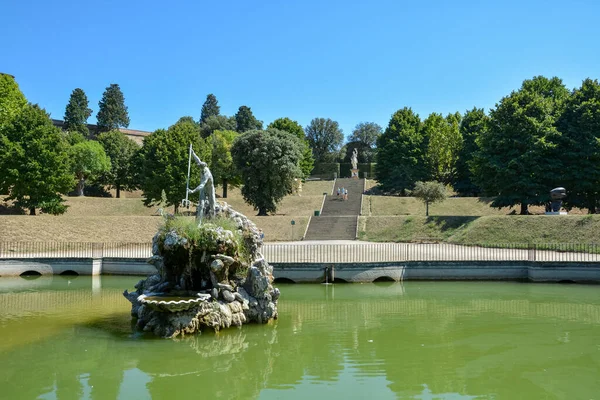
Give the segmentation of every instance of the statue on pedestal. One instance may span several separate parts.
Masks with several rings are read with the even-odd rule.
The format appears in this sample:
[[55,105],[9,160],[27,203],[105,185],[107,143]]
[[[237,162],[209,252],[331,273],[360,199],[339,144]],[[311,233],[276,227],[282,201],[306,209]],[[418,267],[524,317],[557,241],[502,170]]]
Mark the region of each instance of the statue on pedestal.
[[353,170],[354,169],[358,169],[358,152],[357,148],[354,148],[351,158],[351,162]]
[[359,176],[358,163],[358,152],[357,148],[354,148],[353,151],[351,158],[351,166],[352,164],[351,177],[354,178],[358,178]]

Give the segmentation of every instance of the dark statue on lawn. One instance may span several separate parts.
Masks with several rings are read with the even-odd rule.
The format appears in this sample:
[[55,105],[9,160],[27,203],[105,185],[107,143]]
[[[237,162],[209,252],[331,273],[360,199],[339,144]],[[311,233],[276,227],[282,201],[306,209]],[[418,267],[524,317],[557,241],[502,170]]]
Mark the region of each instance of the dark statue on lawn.
[[551,190],[550,193],[551,201],[546,207],[546,212],[559,213],[562,206],[563,200],[566,196],[566,189],[562,187],[558,187]]

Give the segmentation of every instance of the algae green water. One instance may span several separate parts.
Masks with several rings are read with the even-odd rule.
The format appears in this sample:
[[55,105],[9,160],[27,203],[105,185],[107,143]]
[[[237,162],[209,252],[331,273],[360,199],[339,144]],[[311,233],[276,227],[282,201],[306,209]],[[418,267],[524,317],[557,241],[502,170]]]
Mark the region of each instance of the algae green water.
[[131,332],[130,306],[120,293],[126,288],[132,288],[139,277],[0,279],[0,399],[144,399],[149,398],[284,399],[587,399],[600,398],[600,286],[470,282],[410,282],[402,284],[325,285],[280,285],[279,320],[267,325],[252,325],[175,341]]

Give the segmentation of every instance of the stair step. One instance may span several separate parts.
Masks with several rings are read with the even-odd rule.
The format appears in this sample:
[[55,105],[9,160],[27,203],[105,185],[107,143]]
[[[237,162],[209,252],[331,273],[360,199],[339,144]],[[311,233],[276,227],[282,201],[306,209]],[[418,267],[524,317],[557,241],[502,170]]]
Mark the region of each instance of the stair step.
[[[340,216],[359,215],[361,211],[361,199],[364,186],[364,179],[338,179],[334,188],[334,194],[326,197],[321,216],[331,216],[338,215]],[[348,200],[342,200],[342,195],[337,195],[337,188],[344,188],[348,190]]]
[[[364,179],[356,179],[348,178],[346,179],[338,179],[336,182],[333,195],[327,195],[322,209],[321,216],[311,218],[310,223],[305,236],[305,240],[352,240],[356,239],[357,220],[361,210],[361,200],[364,187]],[[337,191],[338,187],[347,189],[348,193],[348,200],[342,200],[342,195],[337,196]]]
[[322,216],[318,217],[312,217],[310,224],[305,237],[305,240],[353,240],[356,238],[357,216],[333,216],[331,217]]

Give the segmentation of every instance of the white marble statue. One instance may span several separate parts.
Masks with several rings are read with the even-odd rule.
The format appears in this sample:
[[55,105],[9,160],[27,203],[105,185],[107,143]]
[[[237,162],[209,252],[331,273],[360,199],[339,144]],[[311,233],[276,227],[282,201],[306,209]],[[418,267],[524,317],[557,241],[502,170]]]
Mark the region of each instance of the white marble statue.
[[358,152],[357,148],[354,148],[351,158],[351,161],[352,167],[355,171],[358,167]]

